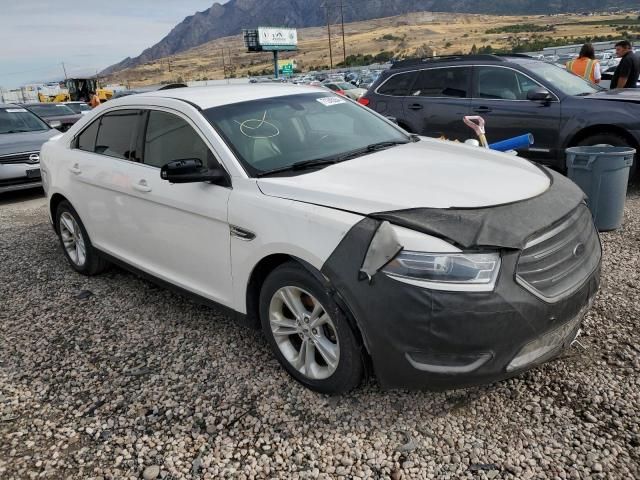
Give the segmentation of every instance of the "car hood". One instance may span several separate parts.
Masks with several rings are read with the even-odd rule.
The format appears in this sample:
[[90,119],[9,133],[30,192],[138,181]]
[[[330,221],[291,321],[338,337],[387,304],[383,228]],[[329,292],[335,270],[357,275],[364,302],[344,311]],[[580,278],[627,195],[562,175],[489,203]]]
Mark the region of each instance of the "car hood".
[[610,101],[622,101],[627,102],[640,103],[640,89],[617,89],[615,90],[610,90],[602,91],[583,97],[586,99],[609,100]]
[[53,129],[48,130],[32,132],[26,132],[7,134],[0,134],[0,155],[5,155],[33,151],[39,151],[43,143],[61,133],[57,130]]
[[524,159],[475,147],[432,139],[424,139],[419,142],[402,145],[292,177],[268,177],[257,179],[258,186],[265,195],[289,199],[365,214],[386,211],[416,208],[471,208],[492,206],[524,200],[539,195],[547,190],[551,183],[550,178],[543,170]]

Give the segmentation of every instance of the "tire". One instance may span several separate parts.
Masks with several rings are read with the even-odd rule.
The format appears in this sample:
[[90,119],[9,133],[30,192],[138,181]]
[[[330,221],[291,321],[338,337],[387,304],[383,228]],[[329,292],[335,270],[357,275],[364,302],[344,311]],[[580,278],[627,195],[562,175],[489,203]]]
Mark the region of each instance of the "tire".
[[347,392],[357,387],[361,383],[364,372],[364,364],[360,346],[347,318],[334,301],[325,287],[302,266],[294,262],[289,262],[282,265],[269,274],[261,288],[260,297],[260,317],[263,331],[278,361],[293,378],[308,388],[317,392],[327,394],[338,394]]
[[75,210],[68,201],[64,200],[58,205],[55,218],[56,225],[56,229],[65,256],[73,269],[82,274],[89,276],[96,275],[105,270],[108,266],[108,262],[102,258],[92,245],[89,237],[84,226]]
[[[577,146],[584,146],[607,145],[618,147],[623,147],[636,148],[636,146],[632,144],[624,137],[618,134],[611,132],[603,132],[603,133],[592,135],[578,142]],[[640,153],[640,151],[638,151],[629,172],[629,181],[634,180],[637,174],[637,158]]]

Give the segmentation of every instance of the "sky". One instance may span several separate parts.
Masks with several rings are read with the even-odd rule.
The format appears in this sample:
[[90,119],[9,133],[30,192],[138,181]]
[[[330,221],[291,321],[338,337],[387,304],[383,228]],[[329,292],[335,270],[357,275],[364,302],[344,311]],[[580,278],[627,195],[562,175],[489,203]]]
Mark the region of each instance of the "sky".
[[[129,56],[134,57],[163,38],[172,28],[186,17],[211,6],[215,0],[109,0],[102,2],[86,0],[0,0],[0,87],[13,88],[29,83],[64,79],[63,61],[69,76],[84,76],[91,75]],[[220,4],[226,1],[217,0]]]

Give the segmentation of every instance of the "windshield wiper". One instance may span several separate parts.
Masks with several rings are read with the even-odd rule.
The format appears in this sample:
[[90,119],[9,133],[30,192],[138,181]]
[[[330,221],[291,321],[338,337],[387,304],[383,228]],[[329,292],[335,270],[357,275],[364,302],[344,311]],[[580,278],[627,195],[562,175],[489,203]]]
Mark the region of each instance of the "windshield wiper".
[[263,177],[275,174],[291,171],[297,171],[330,165],[352,159],[370,153],[402,144],[411,143],[408,141],[385,141],[367,145],[366,147],[359,149],[340,155],[329,157],[302,161],[286,166],[263,172],[256,176]]
[[343,161],[359,157],[360,156],[389,148],[398,145],[410,143],[409,141],[385,141],[367,145],[366,147],[349,152],[339,157],[339,161]]
[[326,158],[314,159],[297,162],[290,165],[263,172],[257,175],[258,177],[262,177],[274,174],[290,171],[299,171],[319,167],[337,163],[337,159],[333,157],[328,157]]
[[2,133],[22,133],[29,132],[32,130],[9,130]]

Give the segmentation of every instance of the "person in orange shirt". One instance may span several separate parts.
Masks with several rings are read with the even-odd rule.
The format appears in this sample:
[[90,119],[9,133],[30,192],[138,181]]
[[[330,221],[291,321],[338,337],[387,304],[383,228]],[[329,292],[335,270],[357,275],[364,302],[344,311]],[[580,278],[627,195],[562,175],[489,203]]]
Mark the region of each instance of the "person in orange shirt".
[[101,102],[96,92],[91,92],[90,97],[90,105],[93,109],[101,104]]
[[566,67],[568,71],[589,81],[596,84],[600,83],[602,77],[601,72],[600,63],[595,58],[595,52],[593,46],[588,43],[583,45],[578,58],[567,62]]

